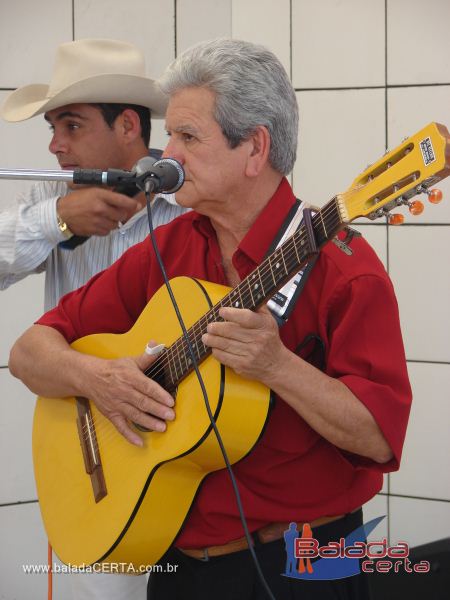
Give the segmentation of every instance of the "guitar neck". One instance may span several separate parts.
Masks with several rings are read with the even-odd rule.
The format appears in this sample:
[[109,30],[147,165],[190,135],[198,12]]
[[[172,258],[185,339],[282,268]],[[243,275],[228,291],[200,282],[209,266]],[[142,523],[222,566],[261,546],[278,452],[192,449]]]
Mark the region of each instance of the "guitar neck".
[[[248,276],[244,279],[219,302],[197,321],[187,332],[196,361],[200,363],[211,353],[211,349],[203,344],[201,337],[206,331],[208,323],[224,320],[219,316],[219,308],[224,307],[233,307],[254,310],[261,306],[289,281],[308,261],[315,252],[311,246],[307,229],[303,221],[298,230],[268,257]],[[193,369],[192,357],[184,336],[182,336],[165,350],[145,374],[159,383],[169,391],[174,391],[180,381],[184,379]],[[336,196],[312,217],[312,228],[316,246],[318,250],[337,234],[345,225],[346,221],[343,215],[343,208],[338,198]]]

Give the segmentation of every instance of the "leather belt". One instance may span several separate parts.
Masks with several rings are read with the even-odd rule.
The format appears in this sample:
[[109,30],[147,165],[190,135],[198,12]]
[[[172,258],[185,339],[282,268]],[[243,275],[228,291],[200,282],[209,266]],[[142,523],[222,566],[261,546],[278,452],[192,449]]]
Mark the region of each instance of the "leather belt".
[[[212,546],[204,548],[186,549],[178,548],[179,551],[188,556],[200,560],[207,561],[212,557],[216,557],[244,550],[248,548],[247,538],[243,537],[221,545]],[[280,539],[283,537],[285,531],[289,529],[290,523],[280,523],[278,522],[269,524],[250,534],[258,539],[258,541],[263,544]],[[337,515],[339,516],[323,517],[319,518],[308,523],[313,528],[335,521],[346,515]],[[298,530],[301,531],[304,523],[297,523]]]

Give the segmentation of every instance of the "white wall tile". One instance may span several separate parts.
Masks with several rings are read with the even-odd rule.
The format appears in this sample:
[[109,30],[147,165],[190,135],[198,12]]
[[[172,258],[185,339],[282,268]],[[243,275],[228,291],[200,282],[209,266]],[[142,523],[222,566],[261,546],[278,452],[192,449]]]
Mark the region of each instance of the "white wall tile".
[[354,179],[365,170],[368,164],[377,161],[384,153],[385,144],[384,125],[384,92],[380,90],[344,90],[342,91],[314,91],[297,93],[300,113],[298,156],[294,171],[294,188],[297,196],[314,204],[322,205],[337,193],[347,190]]
[[390,497],[390,512],[389,510],[390,522],[390,543],[394,544],[399,541],[403,541],[407,542],[410,548],[447,537],[450,530],[450,503],[427,500],[419,500],[406,498]]
[[75,39],[88,38],[107,38],[123,40],[135,44],[144,52],[148,75],[154,78],[159,77],[165,68],[174,59],[174,2],[155,0],[128,0],[124,2],[120,0],[75,0]]
[[2,2],[0,21],[0,55],[2,59],[0,63],[0,87],[12,88],[33,83],[48,83],[52,72],[54,61],[54,50],[58,44],[72,40],[72,0],[41,0],[37,2],[29,2],[25,0],[18,0],[14,2]]
[[221,37],[231,37],[231,0],[222,0],[219,2],[211,2],[211,0],[177,0],[177,22],[176,26],[177,44],[177,53],[179,54],[196,43]]
[[0,373],[0,387],[2,400],[0,404],[0,467],[2,475],[2,484],[0,490],[0,504],[36,499],[37,495],[35,486],[32,461],[31,441],[32,437],[32,421],[34,412],[35,396],[18,380],[11,375],[8,370],[1,368]]
[[386,226],[382,225],[360,225],[359,223],[353,227],[359,231],[370,245],[371,245],[386,268],[387,266],[387,235]]
[[[432,121],[440,123],[450,129],[450,85],[446,86],[422,87],[413,87],[392,89],[388,90],[388,131],[389,145],[394,148],[404,138],[414,134]],[[450,223],[450,177],[435,185],[444,193],[444,200],[438,205],[429,204],[425,195],[421,195],[420,199],[425,205],[425,211],[419,217],[412,217],[406,210],[407,220],[412,223]]]
[[450,438],[448,434],[450,421],[450,405],[448,398],[450,387],[450,365],[409,363],[408,367],[413,393],[413,403],[404,447],[402,463],[399,472],[391,473],[390,493],[450,500]]
[[450,254],[450,230],[448,226],[411,226],[409,227],[389,227],[389,238],[390,274],[393,281],[399,304],[402,329],[407,358],[411,360],[442,361],[450,362],[449,329],[449,317],[450,279],[448,275],[448,258]]
[[9,288],[0,292],[0,329],[2,333],[0,345],[0,366],[6,365],[8,361],[9,351],[15,341],[44,311],[43,307],[44,301],[44,274],[32,275],[16,283]]
[[232,38],[241,39],[264,45],[272,51],[282,63],[288,74],[290,74],[290,0],[279,0],[275,2],[271,0],[232,0]]
[[[22,565],[47,565],[47,539],[41,521],[39,507],[37,503],[12,506],[0,507],[0,529],[2,533],[0,541],[0,599],[5,600],[17,600],[47,597],[47,574],[25,574]],[[72,598],[69,577],[65,574],[53,574],[53,599],[58,600],[68,600]]]
[[385,4],[384,0],[348,0],[341,2],[334,0],[322,0],[318,3],[307,0],[293,0],[292,7],[293,55],[293,81],[296,88],[350,87],[384,85],[385,79],[385,36],[384,32]]
[[377,541],[388,537],[388,507],[387,496],[378,494],[363,506],[363,522],[366,523],[373,519],[382,516],[386,516],[372,532],[368,537],[368,541]]
[[429,0],[425,3],[421,0],[395,0],[387,3],[388,39],[388,84],[435,83],[450,83],[450,58],[448,36],[448,25],[450,21],[450,3],[446,0]]
[[[32,119],[18,123],[8,123],[0,119],[0,138],[2,142],[0,146],[0,169],[58,169],[59,167],[55,157],[49,153],[48,146],[50,139],[50,132],[47,124],[42,116],[38,116]],[[10,204],[14,203],[18,194],[29,189],[31,185],[31,181],[17,180],[9,180],[1,178],[0,183],[0,210]],[[10,92],[0,91],[0,104]]]
[[154,148],[162,149],[163,151],[168,142],[168,137],[165,128],[165,119],[153,119],[152,123],[150,147]]

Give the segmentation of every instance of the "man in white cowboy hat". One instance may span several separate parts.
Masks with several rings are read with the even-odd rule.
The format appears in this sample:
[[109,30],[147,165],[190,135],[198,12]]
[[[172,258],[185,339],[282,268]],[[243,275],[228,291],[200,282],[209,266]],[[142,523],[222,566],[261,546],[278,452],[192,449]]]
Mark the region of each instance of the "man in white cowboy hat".
[[[145,76],[144,56],[136,47],[126,42],[102,39],[87,39],[63,44],[58,47],[52,79],[49,85],[33,84],[17,89],[8,96],[0,109],[0,116],[11,122],[22,121],[43,113],[53,133],[49,148],[56,157],[62,169],[87,168],[106,169],[110,168],[129,169],[149,152],[150,117],[164,117],[166,102],[153,81]],[[129,247],[142,240],[148,233],[143,194],[131,198],[107,188],[69,186],[62,182],[41,182],[33,187],[29,195],[20,198],[16,204],[0,214],[0,289],[4,289],[31,273],[46,271],[45,306],[50,309],[62,295],[82,285],[93,275],[109,266]],[[153,207],[154,226],[164,223],[185,211],[166,197],[157,197]]]
[[[22,121],[43,113],[53,133],[49,148],[56,157],[61,168],[131,169],[136,162],[149,154],[150,117],[164,117],[166,101],[151,79],[145,77],[145,65],[142,53],[133,45],[120,41],[101,39],[87,39],[63,44],[58,47],[52,79],[49,85],[36,84],[17,89],[9,95],[0,110],[0,115],[7,121]],[[63,182],[39,182],[11,208],[0,213],[0,289],[4,289],[32,273],[46,271],[45,296],[45,309],[53,307],[62,295],[79,287],[95,274],[111,265],[124,251],[144,238],[149,233],[143,194],[131,197],[106,188],[67,185]],[[71,579],[74,596],[84,600],[103,598],[145,598],[145,577],[76,574]],[[171,202],[171,198],[160,196],[153,203],[153,219],[155,227],[172,219],[186,210]]]

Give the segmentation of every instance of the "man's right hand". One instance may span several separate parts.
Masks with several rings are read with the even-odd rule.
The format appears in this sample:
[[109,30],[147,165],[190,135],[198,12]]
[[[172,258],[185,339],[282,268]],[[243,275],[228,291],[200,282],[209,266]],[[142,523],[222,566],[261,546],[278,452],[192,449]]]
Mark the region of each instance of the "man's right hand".
[[141,205],[137,198],[133,198],[99,187],[88,187],[75,190],[66,196],[59,198],[57,205],[57,211],[62,221],[64,221],[75,235],[84,236],[90,236],[94,235],[105,236],[111,231],[118,228],[119,222],[124,223],[140,209]]
[[172,421],[175,417],[173,397],[157,383],[142,373],[158,358],[144,354],[134,357],[127,357],[115,359],[101,359],[89,356],[81,357],[87,367],[84,371],[84,376],[80,382],[81,388],[87,386],[87,390],[81,390],[82,394],[94,402],[100,412],[111,421],[118,431],[131,443],[139,446],[143,446],[143,441],[132,425],[134,423],[150,431],[162,432],[166,430],[166,421]]

